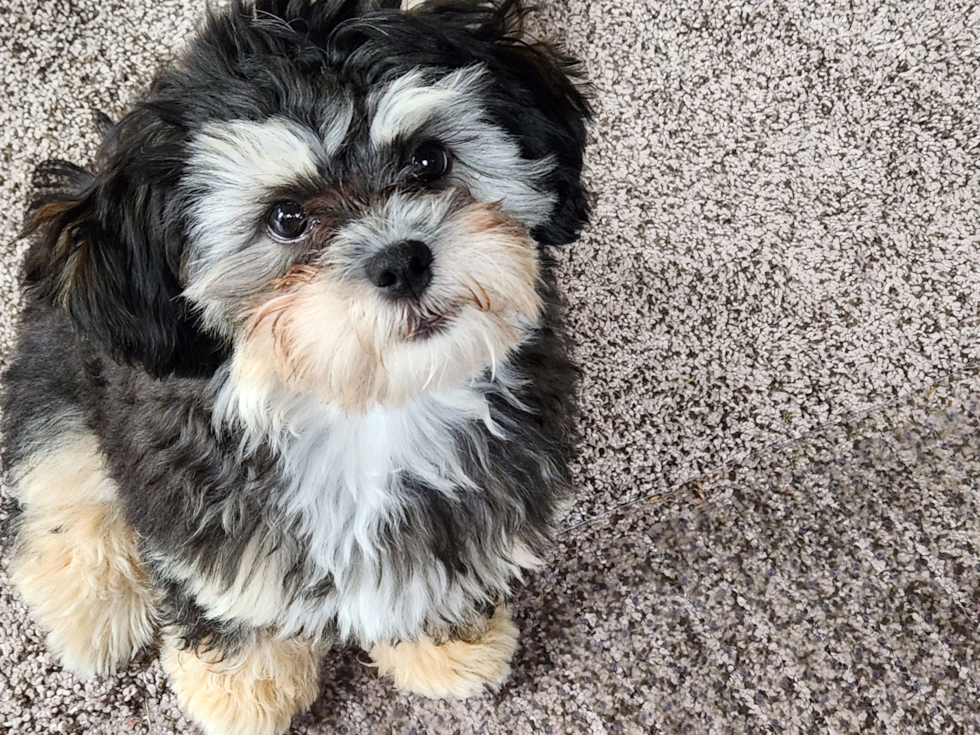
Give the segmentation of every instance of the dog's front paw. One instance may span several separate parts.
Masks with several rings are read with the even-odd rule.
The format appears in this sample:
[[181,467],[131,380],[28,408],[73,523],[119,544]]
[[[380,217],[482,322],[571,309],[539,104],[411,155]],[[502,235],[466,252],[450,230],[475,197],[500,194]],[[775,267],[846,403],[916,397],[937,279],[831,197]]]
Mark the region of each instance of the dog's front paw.
[[189,650],[180,650],[175,640],[164,641],[161,661],[182,708],[198,725],[206,735],[277,735],[287,730],[294,715],[309,708],[318,694],[319,657],[315,648],[307,642],[299,640],[278,640],[265,638],[248,645],[243,651],[225,659],[220,652],[211,652],[200,656]]
[[122,506],[115,498],[114,487],[104,473],[102,457],[88,439],[46,456],[46,461],[21,479],[16,489],[24,504],[10,565],[11,580],[47,634],[47,645],[67,669],[82,677],[111,673],[126,663],[154,637],[156,593],[151,589],[140,555],[136,534],[126,522]]
[[395,644],[377,644],[370,649],[369,653],[381,674],[391,678],[397,687],[432,698],[464,698],[476,695],[487,689],[497,690],[510,674],[510,662],[517,648],[518,632],[505,605],[499,605],[479,637],[475,639],[451,639],[444,642],[437,642],[427,637]]

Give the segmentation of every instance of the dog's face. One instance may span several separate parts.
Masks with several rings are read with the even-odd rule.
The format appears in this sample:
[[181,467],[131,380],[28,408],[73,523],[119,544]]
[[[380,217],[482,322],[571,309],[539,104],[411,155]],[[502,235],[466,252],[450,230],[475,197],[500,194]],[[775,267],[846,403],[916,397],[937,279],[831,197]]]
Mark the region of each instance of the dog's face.
[[477,374],[508,353],[538,320],[541,305],[536,289],[538,262],[530,232],[548,219],[558,198],[547,182],[553,159],[524,159],[518,143],[487,115],[486,97],[495,93],[486,66],[472,64],[454,71],[428,66],[384,75],[374,84],[342,84],[333,74],[313,79],[301,98],[318,100],[306,121],[286,117],[277,109],[257,120],[208,121],[191,139],[186,173],[179,188],[190,227],[183,277],[186,298],[199,310],[207,327],[236,343],[236,378],[256,388],[270,379],[354,409],[370,403],[399,403],[428,387],[448,387]]
[[213,17],[180,63],[160,74],[143,100],[110,134],[95,178],[76,177],[75,192],[49,194],[35,211],[33,226],[46,236],[28,261],[28,281],[66,304],[80,328],[121,359],[141,364],[154,373],[195,372],[229,355],[239,383],[261,393],[273,385],[358,410],[374,405],[396,405],[426,390],[450,387],[493,368],[535,328],[541,316],[539,244],[562,244],[575,238],[589,213],[580,178],[587,104],[569,78],[569,61],[545,46],[527,46],[515,40],[517,7],[494,8],[469,2],[428,5],[410,13],[351,2],[260,2]]

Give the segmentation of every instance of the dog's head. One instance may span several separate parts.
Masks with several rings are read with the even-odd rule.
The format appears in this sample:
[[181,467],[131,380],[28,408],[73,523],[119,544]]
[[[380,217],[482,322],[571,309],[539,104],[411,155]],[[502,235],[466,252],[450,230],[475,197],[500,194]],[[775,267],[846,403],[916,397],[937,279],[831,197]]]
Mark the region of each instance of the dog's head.
[[434,1],[405,13],[386,0],[258,0],[253,4],[238,1],[209,20],[180,61],[162,71],[132,111],[110,131],[94,174],[66,168],[54,171],[62,186],[48,191],[32,212],[31,226],[41,237],[28,259],[26,280],[42,295],[66,305],[79,329],[119,360],[141,365],[154,374],[201,373],[230,355],[236,380],[264,391],[272,384],[358,410],[373,404],[395,405],[425,390],[448,387],[491,369],[533,331],[541,317],[539,246],[571,242],[589,215],[580,179],[588,105],[575,82],[573,62],[549,46],[520,40],[521,6],[512,0],[496,6],[477,0]]

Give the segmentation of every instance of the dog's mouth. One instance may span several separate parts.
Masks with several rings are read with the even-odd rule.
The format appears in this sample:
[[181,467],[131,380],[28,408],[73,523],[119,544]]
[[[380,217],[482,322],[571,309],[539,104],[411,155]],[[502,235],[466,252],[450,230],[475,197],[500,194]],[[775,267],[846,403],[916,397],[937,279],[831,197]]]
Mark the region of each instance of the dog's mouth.
[[462,311],[469,306],[473,306],[481,312],[485,313],[493,311],[493,304],[487,290],[472,278],[468,278],[465,287],[466,293],[456,299],[422,299],[420,303],[414,304],[408,314],[408,321],[405,336],[406,342],[423,341],[450,329]]
[[410,323],[407,337],[408,341],[424,341],[436,335],[447,331],[451,325],[455,314],[438,313],[436,314],[419,314],[413,315]]

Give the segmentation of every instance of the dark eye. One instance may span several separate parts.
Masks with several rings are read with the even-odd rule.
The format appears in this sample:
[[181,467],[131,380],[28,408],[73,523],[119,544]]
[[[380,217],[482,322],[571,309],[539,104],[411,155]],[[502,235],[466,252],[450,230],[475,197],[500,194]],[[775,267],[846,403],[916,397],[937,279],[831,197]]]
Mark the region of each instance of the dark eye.
[[296,241],[306,236],[310,231],[311,220],[300,203],[289,201],[284,201],[275,205],[269,212],[266,219],[266,224],[269,234],[275,239],[282,241]]
[[451,165],[451,156],[448,150],[437,142],[427,142],[419,146],[411,156],[412,175],[417,180],[424,183],[432,183],[443,177],[449,172]]

